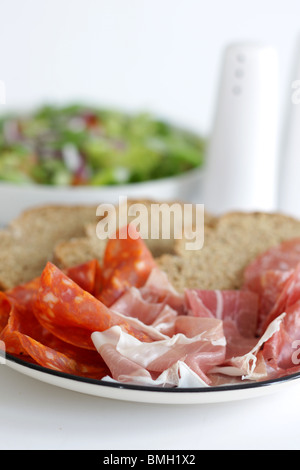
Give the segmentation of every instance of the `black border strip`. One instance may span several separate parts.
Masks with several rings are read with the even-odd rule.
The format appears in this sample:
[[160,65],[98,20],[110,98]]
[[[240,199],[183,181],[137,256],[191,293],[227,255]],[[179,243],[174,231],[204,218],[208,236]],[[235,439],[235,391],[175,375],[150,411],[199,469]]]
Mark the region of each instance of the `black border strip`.
[[40,372],[75,381],[85,383],[112,388],[151,392],[182,394],[187,393],[198,393],[219,392],[259,388],[290,381],[300,378],[300,372],[281,377],[274,379],[264,381],[249,383],[218,386],[201,387],[193,388],[166,387],[146,386],[139,385],[114,383],[103,380],[91,379],[54,370],[55,369],[49,369],[39,365],[27,362],[8,353],[6,353],[5,358],[22,366],[39,371]]

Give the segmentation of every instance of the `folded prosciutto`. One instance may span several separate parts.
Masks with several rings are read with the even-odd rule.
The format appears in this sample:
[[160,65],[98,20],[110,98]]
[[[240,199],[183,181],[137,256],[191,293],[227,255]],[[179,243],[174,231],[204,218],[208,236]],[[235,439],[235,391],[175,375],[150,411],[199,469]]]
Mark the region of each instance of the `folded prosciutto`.
[[[92,339],[96,348],[111,370],[112,378],[118,381],[143,384],[153,384],[167,386],[200,386],[209,385],[210,381],[205,374],[211,367],[224,361],[226,343],[223,332],[221,322],[217,320],[211,320],[208,325],[205,321],[205,328],[201,324],[203,319],[197,319],[199,324],[191,337],[179,332],[171,337],[149,343],[143,342],[126,333],[119,327],[113,327],[103,332],[93,332]],[[181,370],[183,366],[185,371],[184,377],[181,377]],[[179,321],[177,331],[181,331],[181,326]]]

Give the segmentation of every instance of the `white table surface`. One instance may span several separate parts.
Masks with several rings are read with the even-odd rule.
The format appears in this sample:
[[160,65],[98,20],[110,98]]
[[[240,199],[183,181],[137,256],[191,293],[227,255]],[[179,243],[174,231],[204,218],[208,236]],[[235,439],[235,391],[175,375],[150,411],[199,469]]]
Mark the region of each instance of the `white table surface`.
[[265,396],[232,402],[200,405],[159,405],[135,403],[96,397],[64,389],[42,382],[11,369],[6,364],[0,364],[0,449],[5,450],[23,449],[36,450],[42,449],[49,450],[59,449],[68,450],[170,450],[255,449],[300,449],[300,435],[299,431],[300,413],[300,382],[292,381],[288,387]]

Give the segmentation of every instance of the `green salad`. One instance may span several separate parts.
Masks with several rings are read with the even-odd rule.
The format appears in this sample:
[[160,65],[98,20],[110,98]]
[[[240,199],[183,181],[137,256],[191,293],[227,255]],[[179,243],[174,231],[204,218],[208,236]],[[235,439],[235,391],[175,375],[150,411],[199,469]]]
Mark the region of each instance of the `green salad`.
[[109,185],[142,182],[177,175],[202,165],[205,142],[200,136],[178,129],[147,114],[139,114],[133,115],[111,110],[100,109],[81,105],[73,105],[61,107],[51,105],[42,107],[29,114],[11,114],[0,117],[0,181],[4,181],[22,184],[31,183],[50,185]]

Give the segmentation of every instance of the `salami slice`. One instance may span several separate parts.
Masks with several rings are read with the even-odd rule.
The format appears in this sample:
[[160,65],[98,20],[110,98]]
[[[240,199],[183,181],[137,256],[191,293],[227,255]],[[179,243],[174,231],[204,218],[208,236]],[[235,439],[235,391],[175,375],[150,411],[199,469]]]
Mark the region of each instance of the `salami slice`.
[[68,268],[65,272],[67,276],[71,278],[75,282],[84,290],[95,296],[97,296],[100,292],[102,284],[102,271],[98,260],[94,259],[85,263]]
[[29,360],[48,368],[59,370],[66,373],[71,373],[87,377],[100,378],[107,374],[108,369],[99,355],[96,351],[88,351],[71,345],[54,336],[39,323],[31,311],[21,306],[12,305],[9,320],[6,326],[0,336],[6,347],[6,352],[21,357],[27,361]]
[[6,293],[10,301],[14,304],[19,305],[26,309],[31,310],[34,308],[34,304],[36,300],[36,295],[40,285],[40,278],[38,277],[31,281],[15,287],[7,291]]
[[[94,295],[98,294],[100,290],[102,277],[100,264],[99,264],[98,260],[92,260],[85,263],[71,267],[65,270],[66,275],[80,286],[81,288]],[[33,310],[35,305],[37,293],[40,286],[40,277],[37,278],[8,290],[5,294],[12,303],[19,305],[29,310]],[[0,303],[1,301],[1,295],[0,297]]]
[[14,331],[13,331],[8,323],[5,327],[0,334],[0,340],[5,344],[5,348],[6,352],[12,354],[12,355],[21,356],[27,355],[23,348],[22,347],[19,340]]
[[[36,304],[38,290],[40,286],[40,277],[27,283],[16,287],[4,294],[0,292],[1,317],[4,327],[0,335],[5,344],[7,352],[28,361],[68,373],[74,373],[88,377],[99,378],[107,374],[108,370],[104,362],[96,351],[89,351],[72,345],[55,336],[40,323],[34,313]],[[70,274],[80,283],[93,291],[97,285],[99,272],[97,263],[91,262],[72,268]]]
[[94,349],[90,336],[93,331],[103,331],[115,325],[119,325],[130,334],[144,341],[153,341],[151,334],[154,330],[143,328],[143,324],[138,322],[134,323],[132,319],[109,309],[104,304],[89,293],[85,291],[54,265],[48,262],[41,276],[41,285],[37,295],[37,300],[34,312],[40,324],[56,336],[65,341],[76,346],[89,349]]
[[16,332],[16,334],[23,348],[27,353],[31,357],[39,364],[44,367],[60,371],[68,374],[72,374],[85,377],[100,379],[107,375],[108,369],[104,362],[99,357],[98,363],[92,364],[87,364],[79,362],[68,356],[56,350],[42,344],[30,337]]
[[1,333],[1,332],[6,326],[7,325],[11,309],[11,304],[6,294],[2,292],[0,292],[0,335]]
[[99,298],[106,306],[111,306],[128,287],[140,287],[144,285],[149,275],[156,264],[152,256],[145,243],[141,238],[134,225],[129,225],[118,230],[115,238],[109,239],[107,245],[104,255],[103,264],[103,288]]

